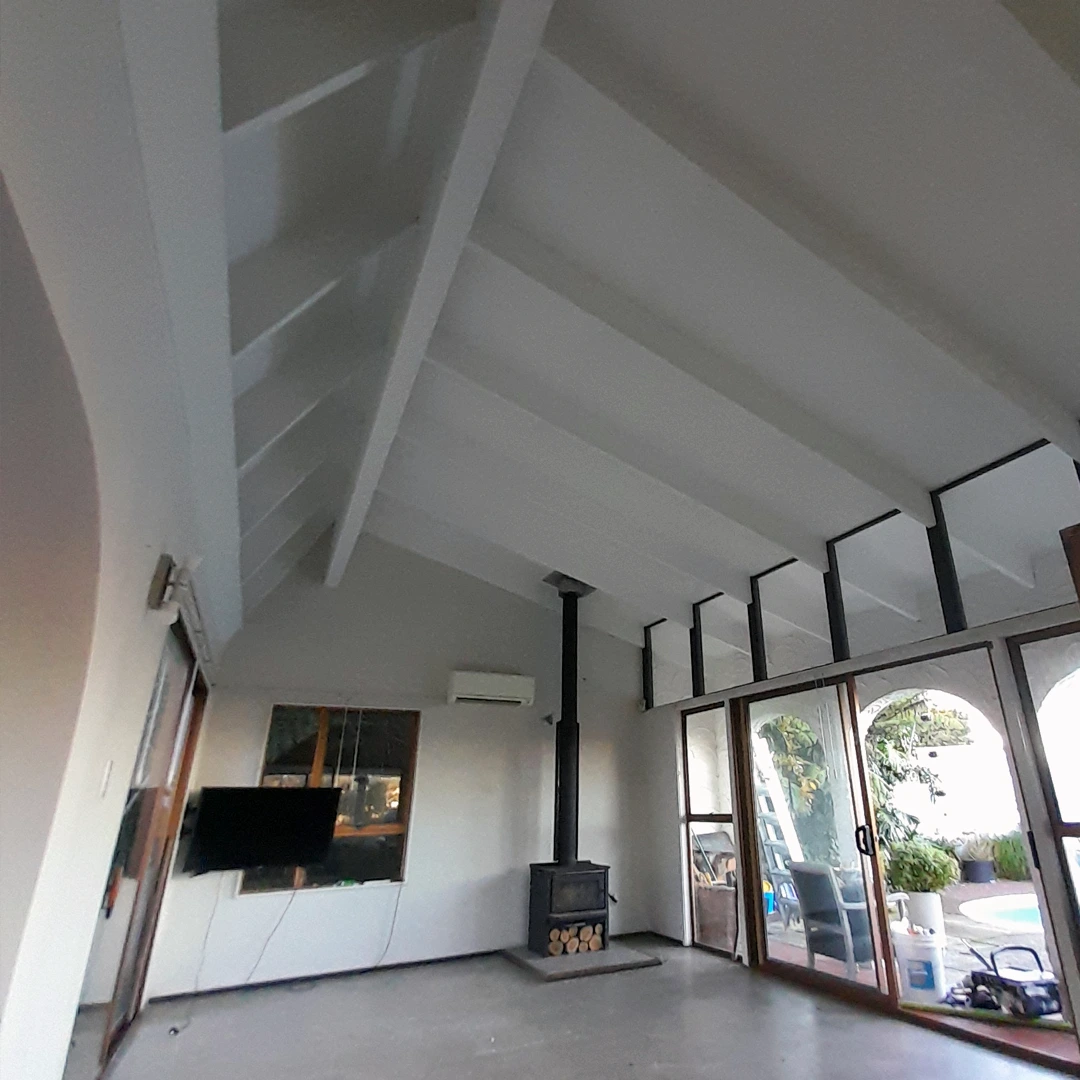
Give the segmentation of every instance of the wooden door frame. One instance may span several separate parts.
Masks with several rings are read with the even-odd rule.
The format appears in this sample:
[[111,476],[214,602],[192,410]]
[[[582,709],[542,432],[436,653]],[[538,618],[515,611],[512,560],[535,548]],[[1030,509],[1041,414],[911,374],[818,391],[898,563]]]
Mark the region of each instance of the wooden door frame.
[[[185,683],[181,708],[191,710],[188,721],[182,732],[183,743],[172,800],[166,821],[166,833],[159,857],[162,871],[149,898],[144,925],[147,931],[136,938],[137,929],[133,924],[128,926],[121,952],[112,997],[107,1007],[104,1037],[99,1061],[103,1067],[111,1060],[142,1008],[147,974],[158,922],[183,816],[198,737],[203,720],[209,689],[183,626],[178,622],[170,628],[189,659],[191,675]],[[129,1014],[114,1028],[124,961],[131,947],[137,949],[133,971],[132,1003]],[[139,864],[133,912],[137,910],[142,890],[146,887],[146,877],[151,865],[152,844],[147,844]]]

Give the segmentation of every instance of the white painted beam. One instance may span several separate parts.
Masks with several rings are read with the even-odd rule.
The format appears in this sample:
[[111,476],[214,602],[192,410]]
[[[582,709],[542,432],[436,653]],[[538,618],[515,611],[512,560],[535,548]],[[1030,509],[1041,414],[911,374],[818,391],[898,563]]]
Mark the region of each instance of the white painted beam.
[[315,5],[279,2],[227,5],[220,18],[222,123],[228,138],[238,138],[279,122],[362,79],[381,66],[394,61],[436,37],[475,17],[475,5],[468,0],[324,0]]
[[443,180],[422,213],[418,254],[401,317],[397,320],[387,372],[360,454],[350,495],[336,527],[326,578],[329,585],[338,584],[360,531],[416,377],[526,77],[540,44],[553,0],[503,0],[496,10],[484,9],[480,20],[484,46],[459,136]]
[[924,524],[934,523],[929,493],[917,481],[867,447],[835,429],[785,395],[742,362],[706,347],[523,231],[489,215],[483,215],[475,222],[471,243],[721,395],[792,440],[840,468]]
[[235,405],[236,464],[241,476],[248,472],[275,443],[294,428],[332,395],[340,390],[373,360],[373,351],[368,348],[366,360],[364,344],[342,342],[334,337],[313,344],[285,362],[238,398]]
[[609,531],[592,528],[547,505],[534,503],[526,491],[511,503],[490,485],[411,445],[399,441],[380,485],[380,491],[466,531],[471,531],[538,564],[570,574],[656,618],[667,618],[689,628],[691,603],[700,594],[703,584],[660,563],[613,537]]
[[653,529],[648,523],[633,520],[621,511],[611,508],[576,490],[560,477],[550,477],[534,465],[519,462],[512,464],[501,448],[488,450],[429,414],[420,416],[411,409],[399,429],[399,438],[422,448],[427,453],[454,463],[455,468],[475,477],[490,477],[492,490],[528,490],[530,500],[615,537],[655,560],[703,583],[709,587],[699,595],[722,590],[748,604],[750,595],[748,574],[738,572],[713,555],[688,546],[679,539]]
[[[554,20],[546,44],[550,52],[631,117],[778,228],[1012,404],[1050,441],[1075,459],[1080,460],[1080,423],[1051,393],[1027,375],[1024,357],[993,350],[941,309],[927,291],[907,280],[882,252],[872,249],[866,238],[840,220],[830,220],[818,209],[810,213],[790,191],[790,185],[753,160],[746,147],[713,125],[706,128],[695,119],[701,112],[672,88],[662,87],[639,71],[633,71],[604,44],[572,30],[570,20]],[[894,498],[900,508],[911,514],[912,508]],[[913,515],[928,525],[921,513]]]
[[305,223],[229,267],[229,286],[232,352],[238,354],[286,326],[329,293],[360,261],[387,246],[413,224],[416,217],[406,208],[386,204],[369,193],[359,211],[343,212],[340,208],[318,223]]
[[328,458],[329,450],[324,418],[328,403],[311,414],[278,442],[248,471],[239,479],[239,508],[241,537],[250,532]]
[[775,513],[703,471],[692,470],[655,447],[647,447],[568,397],[506,364],[437,332],[428,351],[429,362],[524,410],[548,424],[589,445],[692,502],[739,525],[824,573],[828,568],[824,541],[811,535],[798,524]]
[[230,400],[224,177],[217,78],[216,4],[201,0],[181,6],[123,1],[121,5],[127,78],[134,103],[136,131],[157,256],[190,439],[190,460],[198,561],[195,580],[213,651],[219,650],[242,623],[236,476],[232,464],[233,419]]
[[259,568],[255,573],[244,581],[242,586],[245,612],[249,614],[279,586],[330,527],[332,514],[327,510],[318,513],[301,525]]
[[[515,426],[521,453],[526,451],[519,435],[538,421],[589,451],[600,452],[639,474],[649,485],[661,485],[696,510],[703,509],[720,515],[766,539],[822,574],[829,568],[824,541],[811,536],[794,523],[786,521],[710,477],[668,457],[657,448],[644,447],[600,417],[593,416],[572,399],[557,393],[538,381],[437,330],[428,351],[428,363],[472,393],[486,398],[483,421],[476,421],[476,438],[486,442],[494,437],[497,408],[503,403],[515,407],[521,416]],[[845,581],[876,602],[912,620],[919,621],[914,599],[876,573],[865,573],[860,567],[845,571]],[[718,587],[744,604],[750,602],[746,579],[730,570],[714,577]],[[436,393],[439,400],[450,406],[449,385]],[[504,453],[513,454],[516,447],[499,443]]]
[[250,532],[241,541],[241,572],[244,580],[251,578],[310,519],[321,513],[327,520],[338,493],[333,489],[337,478],[328,464],[324,464],[307,478]]
[[[379,490],[373,500],[364,531],[421,556],[461,571],[555,612],[562,610],[556,591],[541,580],[551,570],[472,533],[459,529],[416,508],[402,503]],[[652,620],[652,614],[629,608],[603,593],[596,592],[580,605],[579,614],[582,623],[638,646],[642,644],[642,626]]]

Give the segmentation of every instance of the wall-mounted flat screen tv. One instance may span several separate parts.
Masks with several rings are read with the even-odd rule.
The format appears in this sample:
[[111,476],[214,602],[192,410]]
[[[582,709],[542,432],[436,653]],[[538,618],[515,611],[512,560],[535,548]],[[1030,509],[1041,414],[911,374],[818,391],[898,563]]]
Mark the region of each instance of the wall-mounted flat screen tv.
[[332,839],[340,794],[337,788],[211,787],[201,789],[185,869],[193,873],[266,867],[303,866],[318,863],[325,858]]

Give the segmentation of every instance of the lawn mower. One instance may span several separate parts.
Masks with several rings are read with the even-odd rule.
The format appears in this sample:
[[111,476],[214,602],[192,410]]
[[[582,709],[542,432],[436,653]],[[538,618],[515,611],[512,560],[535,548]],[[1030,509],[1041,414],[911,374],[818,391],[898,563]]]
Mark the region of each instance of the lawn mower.
[[[987,959],[968,943],[968,949],[983,965],[982,969],[973,970],[959,986],[953,988],[945,998],[945,1003],[962,1007],[992,1011],[1005,1011],[1018,1018],[1033,1019],[1061,1013],[1061,998],[1057,978],[1052,971],[1044,970],[1039,956],[1035,949],[1025,946],[1005,946],[992,951]],[[1034,958],[1034,966],[1016,966],[1002,962],[1001,958],[1008,953],[1022,953]]]

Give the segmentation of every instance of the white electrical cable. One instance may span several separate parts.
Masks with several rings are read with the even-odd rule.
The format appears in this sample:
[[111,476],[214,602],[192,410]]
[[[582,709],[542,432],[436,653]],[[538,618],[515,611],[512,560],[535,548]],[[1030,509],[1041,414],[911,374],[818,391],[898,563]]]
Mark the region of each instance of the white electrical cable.
[[262,946],[256,959],[255,963],[244,980],[244,985],[249,984],[261,962],[270,944],[296,897],[299,890],[293,889],[286,904]]

